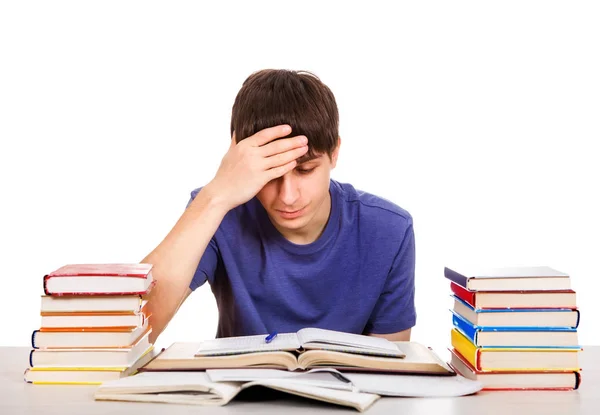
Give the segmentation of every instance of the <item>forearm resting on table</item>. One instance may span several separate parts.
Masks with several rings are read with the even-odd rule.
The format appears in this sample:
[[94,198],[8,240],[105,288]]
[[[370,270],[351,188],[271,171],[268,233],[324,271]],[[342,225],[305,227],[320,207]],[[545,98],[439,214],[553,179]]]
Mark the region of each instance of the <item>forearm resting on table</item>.
[[411,329],[407,329],[399,332],[387,334],[372,334],[374,333],[369,334],[370,336],[384,338],[390,341],[410,341],[411,331]]
[[163,241],[145,258],[140,262],[153,264],[153,277],[156,282],[155,286],[148,297],[148,309],[151,314],[150,321],[153,330],[150,339],[153,343],[158,336],[165,328],[187,296],[191,293],[189,286],[201,258],[210,240],[216,231],[227,211],[209,189],[205,187],[198,194]]

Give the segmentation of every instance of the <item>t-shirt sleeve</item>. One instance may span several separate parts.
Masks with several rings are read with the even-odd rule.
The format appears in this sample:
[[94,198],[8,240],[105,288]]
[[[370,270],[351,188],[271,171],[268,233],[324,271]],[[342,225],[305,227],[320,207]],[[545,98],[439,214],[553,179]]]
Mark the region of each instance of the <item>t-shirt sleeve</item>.
[[399,332],[413,327],[416,323],[416,313],[414,301],[415,293],[415,241],[413,227],[411,220],[397,254],[394,260],[381,294],[365,329],[365,334],[387,334]]
[[[200,260],[189,287],[193,291],[204,284],[207,280],[212,283],[215,275],[220,254],[214,236],[213,236],[209,242]],[[187,209],[201,189],[201,188],[191,191],[191,197],[186,207]]]

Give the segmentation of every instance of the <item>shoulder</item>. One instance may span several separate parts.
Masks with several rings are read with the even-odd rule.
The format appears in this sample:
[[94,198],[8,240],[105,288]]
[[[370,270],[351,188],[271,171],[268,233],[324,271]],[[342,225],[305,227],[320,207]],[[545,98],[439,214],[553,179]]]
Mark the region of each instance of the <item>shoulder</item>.
[[382,197],[360,190],[355,189],[351,184],[337,182],[332,180],[332,185],[338,193],[339,199],[342,203],[342,209],[349,219],[356,220],[361,227],[365,225],[380,234],[387,234],[391,233],[404,236],[409,229],[413,226],[413,218],[409,212],[391,201]]

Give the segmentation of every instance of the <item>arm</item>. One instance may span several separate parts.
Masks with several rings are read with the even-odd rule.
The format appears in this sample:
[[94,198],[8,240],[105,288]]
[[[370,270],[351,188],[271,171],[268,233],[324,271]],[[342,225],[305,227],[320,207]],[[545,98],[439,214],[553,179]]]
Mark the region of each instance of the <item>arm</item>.
[[374,333],[369,334],[370,336],[384,338],[390,341],[410,341],[411,330],[410,328],[399,332],[388,334],[372,334]]
[[153,329],[150,339],[153,343],[175,314],[183,302],[191,293],[190,282],[209,241],[216,231],[228,209],[207,184],[200,192],[183,214],[174,227],[157,248],[148,255],[142,262],[153,264],[153,276],[157,283],[148,298],[148,307],[151,314],[150,323]]
[[308,150],[306,137],[301,136],[276,140],[289,134],[292,129],[288,126],[278,126],[262,130],[252,136],[237,143],[234,134],[228,151],[224,157],[214,179],[199,192],[173,228],[165,238],[142,262],[153,264],[153,277],[158,282],[148,297],[148,307],[151,314],[150,321],[153,330],[150,341],[154,342],[173,317],[183,302],[191,292],[190,283],[210,241],[228,211],[246,202],[256,195],[266,183],[283,175],[295,168],[296,159],[304,155]]

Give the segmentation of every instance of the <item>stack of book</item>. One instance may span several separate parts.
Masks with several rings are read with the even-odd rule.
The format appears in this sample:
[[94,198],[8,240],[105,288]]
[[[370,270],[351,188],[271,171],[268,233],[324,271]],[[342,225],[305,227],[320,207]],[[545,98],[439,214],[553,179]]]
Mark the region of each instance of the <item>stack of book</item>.
[[33,349],[30,354],[30,366],[25,372],[25,382],[37,384],[99,384],[106,381],[115,380],[132,373],[151,359],[153,347],[149,340],[151,330],[143,296],[149,293],[154,284],[150,264],[87,264],[83,265],[67,265],[45,276],[43,280],[44,294],[41,299],[41,328],[33,332],[31,340]]
[[547,267],[516,267],[481,270],[459,271],[445,267],[445,277],[450,280],[454,300],[453,317],[451,365],[466,378],[482,381],[485,389],[494,390],[536,389],[565,390],[577,389],[580,382],[579,353],[581,349],[578,343],[577,329],[580,315],[576,303],[576,294],[571,288],[571,282],[568,275]]

